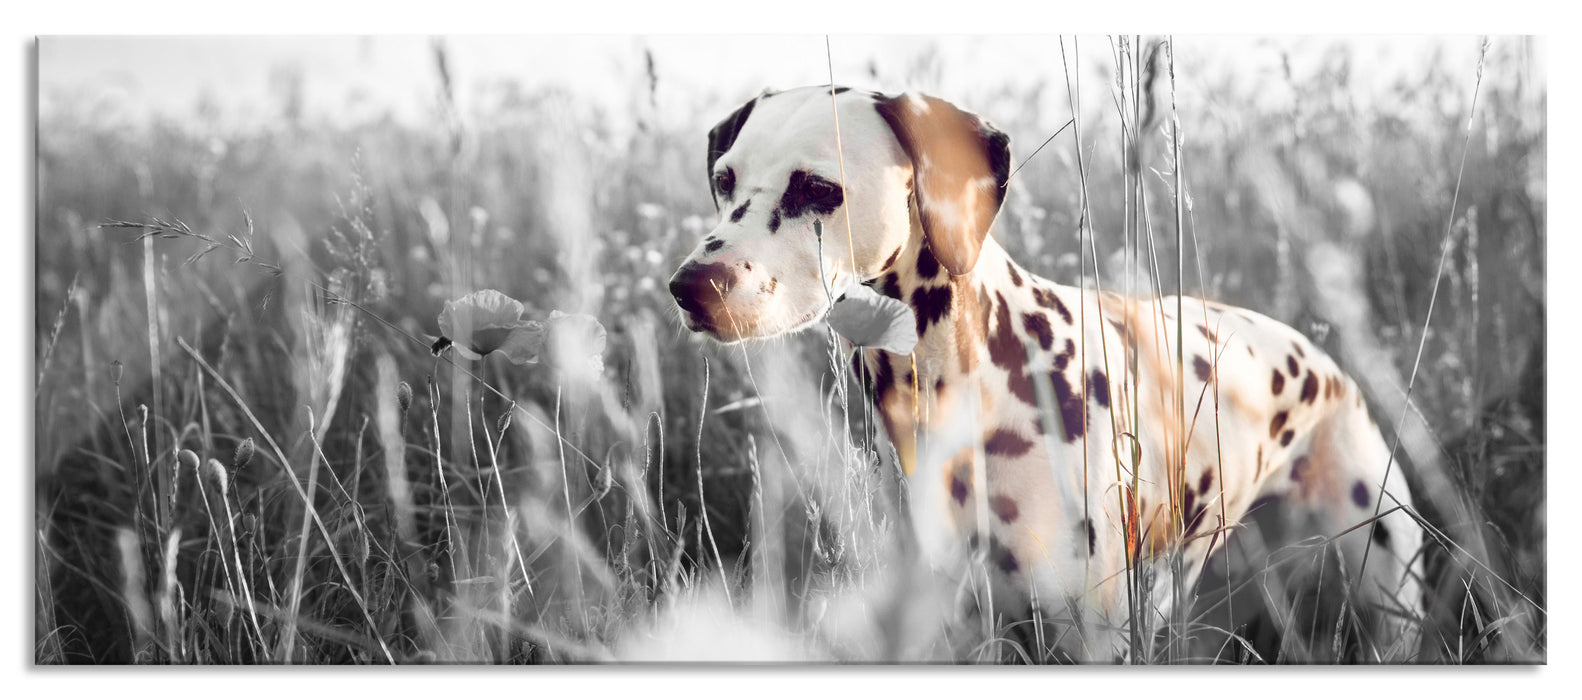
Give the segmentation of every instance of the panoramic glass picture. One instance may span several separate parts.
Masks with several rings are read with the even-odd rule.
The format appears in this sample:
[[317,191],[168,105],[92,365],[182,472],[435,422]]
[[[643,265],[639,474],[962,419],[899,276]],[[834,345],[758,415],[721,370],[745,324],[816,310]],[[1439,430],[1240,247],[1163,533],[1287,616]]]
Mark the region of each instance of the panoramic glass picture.
[[1544,664],[1548,660],[1546,428],[1547,51],[1543,39],[1519,36],[538,36],[510,37],[41,37],[37,41],[33,363],[33,660],[35,664],[1310,664]]

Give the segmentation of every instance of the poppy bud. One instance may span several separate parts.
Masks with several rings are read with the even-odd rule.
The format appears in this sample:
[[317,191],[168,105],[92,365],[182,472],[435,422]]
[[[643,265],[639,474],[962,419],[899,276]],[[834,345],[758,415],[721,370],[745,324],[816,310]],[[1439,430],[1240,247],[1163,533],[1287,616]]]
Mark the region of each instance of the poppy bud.
[[408,411],[412,402],[413,392],[411,385],[405,381],[401,381],[398,385],[396,390],[398,405],[403,413]]
[[613,485],[613,477],[614,467],[609,465],[596,468],[596,484],[598,491],[598,495],[601,497],[608,494]]
[[178,462],[183,469],[192,471],[196,475],[201,463],[200,458],[192,451],[187,449],[183,449],[178,452]]

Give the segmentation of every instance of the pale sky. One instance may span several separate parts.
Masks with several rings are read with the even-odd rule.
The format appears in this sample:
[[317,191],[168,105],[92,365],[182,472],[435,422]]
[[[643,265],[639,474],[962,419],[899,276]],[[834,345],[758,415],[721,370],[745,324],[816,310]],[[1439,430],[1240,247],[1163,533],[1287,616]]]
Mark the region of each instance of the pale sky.
[[[46,37],[39,40],[40,108],[44,117],[67,96],[94,96],[107,117],[190,116],[204,95],[229,124],[247,127],[276,113],[270,86],[291,73],[300,74],[308,116],[351,121],[388,111],[405,121],[430,117],[438,84],[431,38],[418,36],[315,37]],[[683,119],[712,99],[737,103],[766,86],[784,88],[828,82],[824,36],[552,36],[465,36],[444,38],[465,108],[481,86],[507,78],[528,87],[558,85],[618,109],[628,109],[633,96],[645,95],[644,48],[652,51],[660,84],[660,114]],[[884,89],[917,88],[950,97],[968,97],[976,90],[1029,84],[1040,78],[1060,88],[1045,95],[1066,110],[1059,38],[1052,36],[881,37],[833,36],[831,42],[836,83]],[[1384,90],[1395,78],[1420,70],[1438,53],[1446,65],[1474,74],[1478,45],[1476,37],[1358,36],[1350,37],[1177,37],[1180,90],[1188,96],[1197,78],[1228,75],[1251,78],[1281,70],[1281,56],[1288,53],[1297,72],[1316,64],[1326,48],[1339,44],[1352,51],[1358,92]],[[1108,99],[1105,76],[1111,65],[1109,37],[1080,36],[1085,99]],[[925,66],[921,58],[931,44],[939,49],[938,67]],[[1542,81],[1544,51],[1536,50],[1535,67]],[[878,81],[867,76],[870,62],[880,70]]]

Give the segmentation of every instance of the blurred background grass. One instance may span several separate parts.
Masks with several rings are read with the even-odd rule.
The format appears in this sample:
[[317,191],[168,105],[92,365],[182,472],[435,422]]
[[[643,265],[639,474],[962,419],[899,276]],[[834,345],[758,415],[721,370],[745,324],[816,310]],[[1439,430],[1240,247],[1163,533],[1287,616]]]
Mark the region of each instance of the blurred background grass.
[[[656,39],[535,37],[529,41],[416,40],[361,49],[361,61],[313,63],[357,41],[317,39],[327,50],[265,40],[51,39],[41,41],[35,299],[38,661],[550,661],[607,659],[664,605],[711,589],[751,591],[790,646],[762,644],[772,658],[881,658],[905,625],[865,633],[831,632],[818,593],[885,577],[896,513],[866,440],[839,436],[841,425],[862,425],[860,402],[845,402],[821,334],[744,348],[720,348],[681,331],[663,283],[714,220],[701,165],[707,128],[762,87],[825,82],[822,38]],[[1542,658],[1545,641],[1545,71],[1541,41],[1505,36],[1491,42],[1469,137],[1478,38],[1197,39],[1178,40],[1178,95],[1191,244],[1186,289],[1281,318],[1314,338],[1360,378],[1387,437],[1404,411],[1403,459],[1434,523],[1488,540],[1480,554],[1505,583],[1461,584],[1469,574],[1429,553],[1439,608],[1437,659],[1499,661]],[[1068,37],[1069,74],[1056,37],[850,38],[833,41],[837,82],[885,90],[925,89],[984,115],[1010,134],[1018,163],[1072,115],[1067,80],[1080,81],[1083,156],[1104,284],[1123,280],[1124,167],[1112,40]],[[547,368],[485,363],[475,369],[495,394],[390,327],[330,302],[311,279],[410,334],[433,336],[442,302],[487,287],[524,301],[533,319],[557,310],[595,314],[610,332],[604,379],[580,385]],[[1016,175],[995,235],[1030,270],[1072,285],[1084,274],[1077,237],[1082,192],[1073,133],[1064,133]],[[259,457],[233,474],[238,537],[232,560],[176,450],[226,462],[245,438],[259,442]],[[101,222],[158,217],[222,237],[255,226],[257,257],[283,265],[279,279],[222,252],[185,264],[202,246],[97,228]],[[135,533],[155,600],[160,569],[173,561],[178,623],[166,638],[133,615],[117,531]],[[1158,80],[1140,168],[1158,231],[1174,217],[1167,129],[1170,96]],[[395,446],[377,436],[382,356],[416,392]],[[320,626],[273,614],[251,624],[210,594],[227,575],[253,580],[253,596]],[[396,449],[412,483],[417,541],[400,542],[384,453]],[[1451,246],[1409,407],[1404,402],[1451,214]],[[311,510],[328,531],[303,537],[301,499],[291,484],[316,470]],[[162,530],[142,512],[163,496],[178,504]],[[1159,236],[1157,258],[1173,259],[1170,236]],[[207,373],[177,341],[189,343],[214,369]],[[180,526],[173,557],[163,553],[172,524]],[[1464,144],[1465,175],[1451,210]],[[175,58],[139,63],[142,51]]]

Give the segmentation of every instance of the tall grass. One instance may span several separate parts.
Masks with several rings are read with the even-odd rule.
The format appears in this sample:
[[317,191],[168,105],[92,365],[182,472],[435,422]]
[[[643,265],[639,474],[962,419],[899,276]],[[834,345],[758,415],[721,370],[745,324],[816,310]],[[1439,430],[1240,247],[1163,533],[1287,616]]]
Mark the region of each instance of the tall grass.
[[[820,334],[724,348],[687,336],[674,321],[663,280],[713,221],[698,163],[708,125],[743,96],[702,95],[697,119],[674,121],[652,107],[668,82],[651,57],[634,89],[649,112],[612,115],[566,91],[498,86],[469,113],[443,44],[435,44],[435,68],[444,78],[432,130],[383,120],[342,127],[291,117],[266,130],[233,133],[217,122],[112,124],[90,102],[59,103],[40,119],[36,419],[36,660],[41,663],[534,663],[651,659],[902,661],[1045,661],[1054,644],[1021,620],[995,619],[974,575],[933,577],[909,546],[905,493],[843,346]],[[1016,259],[1051,279],[1140,295],[1179,288],[1290,320],[1359,376],[1377,416],[1401,417],[1402,460],[1426,521],[1448,544],[1429,548],[1424,659],[1457,662],[1529,661],[1545,657],[1543,257],[1545,229],[1543,86],[1532,84],[1518,38],[1494,42],[1472,126],[1466,67],[1435,65],[1365,108],[1353,101],[1354,57],[1337,51],[1319,71],[1237,83],[1168,54],[1171,77],[1192,77],[1201,92],[1165,108],[1142,41],[1113,41],[1110,61],[1072,64],[1066,110],[1047,114],[1040,91],[949,95],[1011,132],[1019,161],[1069,118],[1074,128],[1018,170],[995,234]],[[477,288],[497,288],[526,303],[533,318],[558,310],[595,314],[610,332],[603,374],[588,377],[550,361],[526,367],[430,353],[440,303]],[[1173,619],[1132,625],[1133,661],[1323,660],[1331,631],[1288,631],[1271,645],[1255,629],[1211,630],[1208,613],[1177,602]],[[939,66],[922,59],[910,73],[878,76],[886,88],[934,88]],[[1114,85],[1111,104],[1082,104],[1079,80],[1098,72]],[[1129,587],[1134,621],[1152,620],[1145,564]],[[1292,95],[1284,111],[1269,111],[1256,94],[1273,89]],[[1424,325],[1445,246],[1439,309]],[[1154,234],[1154,221],[1173,221],[1174,242]],[[643,124],[628,136],[612,136],[616,120]],[[1469,163],[1456,196],[1455,163]],[[153,225],[104,229],[106,220]]]

